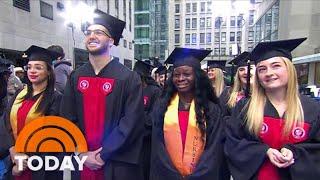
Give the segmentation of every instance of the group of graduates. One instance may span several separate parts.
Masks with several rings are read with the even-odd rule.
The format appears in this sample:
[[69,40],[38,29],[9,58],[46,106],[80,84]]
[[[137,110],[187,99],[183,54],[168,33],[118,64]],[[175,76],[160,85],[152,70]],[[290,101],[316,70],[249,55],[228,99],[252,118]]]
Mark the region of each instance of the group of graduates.
[[[61,95],[54,87],[55,78],[51,63],[59,54],[50,50],[33,45],[25,52],[28,57],[27,72],[27,85],[17,93],[11,102],[6,102],[2,92],[6,76],[0,77],[4,79],[1,85],[0,158],[10,157],[6,179],[63,179],[63,173],[59,171],[30,171],[25,160],[21,171],[14,157],[24,155],[15,151],[14,145],[17,137],[25,125],[38,117],[52,115],[64,117],[77,125],[85,136],[89,152],[81,153],[74,152],[74,156],[87,156],[83,171],[72,171],[72,179],[143,180],[177,180],[184,179],[193,180],[230,179],[231,175],[236,180],[318,179],[320,172],[320,111],[319,104],[298,93],[297,75],[292,60],[291,51],[303,42],[305,38],[259,43],[252,52],[244,52],[232,61],[237,67],[233,86],[228,88],[224,86],[221,65],[208,64],[206,71],[201,69],[201,61],[211,52],[207,50],[180,48],[175,48],[164,64],[172,64],[172,71],[168,74],[165,66],[157,69],[159,84],[151,76],[150,65],[142,61],[136,62],[133,72],[110,55],[110,48],[118,45],[125,23],[116,18],[97,10],[98,15],[91,24],[86,25],[84,42],[89,54],[89,62],[72,72]],[[0,73],[7,71],[7,63],[3,62],[0,69]]]

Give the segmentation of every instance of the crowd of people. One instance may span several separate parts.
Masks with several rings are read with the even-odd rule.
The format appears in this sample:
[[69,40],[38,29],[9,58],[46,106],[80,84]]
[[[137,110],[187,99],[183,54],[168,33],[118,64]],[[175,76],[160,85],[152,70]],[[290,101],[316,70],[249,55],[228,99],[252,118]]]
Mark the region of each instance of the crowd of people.
[[[19,168],[15,156],[30,155],[16,152],[14,146],[17,137],[26,124],[41,116],[53,115],[63,117],[76,124],[85,136],[88,147],[88,152],[73,154],[80,157],[86,156],[83,171],[72,171],[69,179],[122,180],[178,180],[182,179],[195,180],[227,180],[231,178],[238,180],[265,179],[278,180],[282,179],[295,180],[304,179],[317,180],[320,175],[320,109],[318,103],[307,97],[299,94],[296,70],[292,62],[291,52],[307,38],[302,38],[260,43],[250,52],[244,52],[230,62],[236,67],[233,85],[228,87],[224,82],[225,61],[209,61],[206,69],[201,69],[201,61],[205,59],[211,51],[207,50],[184,48],[175,48],[162,66],[154,67],[150,62],[138,60],[132,71],[120,63],[118,59],[110,55],[110,49],[118,44],[125,26],[124,22],[97,9],[98,16],[84,30],[84,42],[89,54],[88,63],[72,71],[70,62],[65,60],[63,49],[56,45],[45,48],[33,45],[25,51],[28,61],[24,69],[17,67],[13,70],[10,61],[0,59],[0,156],[3,169],[3,178],[27,180],[32,179],[63,179],[64,171],[30,171],[25,160],[22,169]],[[14,85],[8,89],[8,83]]]

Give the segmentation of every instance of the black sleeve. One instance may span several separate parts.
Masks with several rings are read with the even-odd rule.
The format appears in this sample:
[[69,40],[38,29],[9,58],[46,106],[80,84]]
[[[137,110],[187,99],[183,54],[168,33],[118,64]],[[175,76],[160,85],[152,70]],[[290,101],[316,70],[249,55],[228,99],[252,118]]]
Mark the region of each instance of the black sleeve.
[[46,115],[49,115],[58,116],[59,114],[60,107],[62,95],[60,92],[56,91],[55,91],[53,95],[53,97],[47,112],[46,111]]
[[77,123],[76,113],[76,109],[75,102],[76,102],[75,98],[74,85],[75,83],[74,72],[72,72],[66,84],[60,105],[60,116],[61,116],[73,122],[73,123]]
[[161,92],[161,89],[157,87],[156,87],[153,92],[153,94],[150,101],[150,108],[148,112],[146,112],[145,117],[145,124],[146,128],[150,129],[152,126],[152,120],[151,116],[152,112],[151,114],[152,110],[156,107],[155,106],[154,107],[155,103],[159,97]]
[[143,97],[141,81],[139,76],[135,73],[132,74],[132,79],[128,80],[127,92],[123,95],[126,96],[124,115],[119,121],[119,124],[113,128],[110,134],[104,139],[103,144],[103,148],[101,152],[101,156],[104,161],[108,160],[112,156],[116,154],[122,149],[127,148],[138,139],[143,137],[142,136],[144,128],[144,123],[141,123],[144,117],[144,112]]
[[226,139],[224,149],[225,154],[226,154],[230,171],[232,175],[235,180],[248,180],[254,177],[265,160],[267,158],[266,153],[269,147],[265,144],[260,141],[256,136],[249,133],[246,129],[244,119],[246,111],[242,111],[246,102],[240,101],[236,106],[232,112],[231,118],[227,121],[226,134]]
[[292,178],[292,180],[304,179],[313,180],[318,180],[320,176],[320,113],[318,113],[317,119],[311,125],[311,129],[309,137],[310,138],[306,141],[301,143],[295,144],[288,144],[283,147],[285,147],[289,149],[293,152],[295,161],[294,164],[289,167],[289,171]]
[[221,108],[223,116],[225,117],[226,116],[231,116],[231,110],[228,106],[227,103],[229,99],[230,95],[229,90],[230,92],[230,88],[225,88],[221,95],[220,94],[219,100],[219,104]]

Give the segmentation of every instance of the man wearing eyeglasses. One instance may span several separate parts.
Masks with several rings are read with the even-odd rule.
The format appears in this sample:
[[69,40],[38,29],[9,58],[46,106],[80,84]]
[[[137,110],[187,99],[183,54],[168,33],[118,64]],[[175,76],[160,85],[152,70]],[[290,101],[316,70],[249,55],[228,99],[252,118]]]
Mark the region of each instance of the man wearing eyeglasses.
[[88,146],[88,152],[79,154],[80,158],[86,156],[84,171],[73,173],[73,179],[105,179],[112,180],[143,179],[142,172],[139,164],[140,154],[142,148],[143,118],[143,101],[141,81],[138,75],[128,69],[115,58],[110,55],[110,49],[118,44],[125,26],[124,22],[101,11],[97,10],[98,17],[94,19],[94,23],[90,24],[84,32],[85,36],[84,42],[89,54],[89,62],[71,73],[64,92],[64,97],[61,106],[61,115],[77,124],[85,135]]

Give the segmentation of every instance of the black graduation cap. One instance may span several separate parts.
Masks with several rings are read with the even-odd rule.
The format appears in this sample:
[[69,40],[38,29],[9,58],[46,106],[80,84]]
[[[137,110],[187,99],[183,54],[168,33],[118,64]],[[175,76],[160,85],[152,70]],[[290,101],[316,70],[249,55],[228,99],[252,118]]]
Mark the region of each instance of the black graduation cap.
[[27,55],[28,61],[44,61],[51,65],[53,60],[57,59],[60,55],[59,53],[52,51],[46,49],[38,46],[33,45],[29,47],[24,53]]
[[285,57],[289,59],[290,60],[292,60],[292,56],[291,51],[292,51],[304,41],[308,38],[297,38],[299,39],[279,40],[280,41],[263,42],[259,43],[253,50],[251,53],[252,58],[251,58],[256,64],[264,60],[266,60],[273,57]]
[[167,70],[168,69],[164,66],[159,66],[155,72],[156,73],[158,73],[160,75],[166,74]]
[[250,53],[246,51],[242,53],[229,62],[230,65],[230,63],[238,66],[239,67],[243,66],[247,66],[248,60],[249,60],[251,59],[250,54]]
[[155,66],[153,66],[150,64],[146,62],[139,60],[135,63],[135,65],[133,69],[135,71],[141,75],[146,76],[150,76],[151,69]]
[[214,61],[210,60],[212,61],[207,61],[207,66],[209,69],[214,68],[218,68],[223,70],[226,64],[226,61]]
[[111,36],[114,40],[114,45],[118,46],[120,38],[122,38],[122,33],[126,23],[125,22],[106,13],[100,10],[96,9],[94,13],[98,16],[93,19],[93,24],[98,24],[104,26],[109,32]]
[[187,48],[182,48],[176,47],[172,53],[170,55],[165,62],[165,64],[173,64],[174,69],[175,68],[180,66],[187,65],[192,67],[201,69],[201,65],[200,62],[211,53],[212,50],[193,49]]
[[0,73],[8,72],[9,73],[10,72],[9,68],[12,64],[12,62],[6,59],[0,58]]

